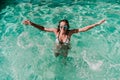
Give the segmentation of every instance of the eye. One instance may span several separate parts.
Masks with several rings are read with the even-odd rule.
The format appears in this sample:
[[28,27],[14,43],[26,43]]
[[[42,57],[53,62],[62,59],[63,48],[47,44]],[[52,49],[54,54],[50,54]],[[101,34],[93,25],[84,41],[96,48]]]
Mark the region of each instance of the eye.
[[64,26],[64,29],[67,30],[68,28],[68,26]]

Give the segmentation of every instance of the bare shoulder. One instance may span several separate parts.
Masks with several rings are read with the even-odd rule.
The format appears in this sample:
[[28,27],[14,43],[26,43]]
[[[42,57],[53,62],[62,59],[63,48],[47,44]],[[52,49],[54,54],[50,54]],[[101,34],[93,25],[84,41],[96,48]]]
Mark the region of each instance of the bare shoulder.
[[71,36],[73,33],[73,31],[72,30],[68,30],[68,34],[71,38]]
[[59,30],[57,28],[53,28],[53,31],[56,32]]
[[58,28],[52,28],[53,31],[56,35],[58,32]]
[[69,30],[69,34],[72,35],[74,33],[78,33],[78,29],[71,29],[73,30]]

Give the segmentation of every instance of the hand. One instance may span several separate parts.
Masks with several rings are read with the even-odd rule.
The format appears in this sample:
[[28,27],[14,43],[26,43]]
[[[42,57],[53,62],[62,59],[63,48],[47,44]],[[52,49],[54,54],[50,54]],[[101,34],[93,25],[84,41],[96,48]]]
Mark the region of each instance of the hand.
[[101,24],[105,22],[107,20],[104,19],[100,21],[96,24]]
[[24,23],[23,24],[27,25],[31,25],[31,21],[30,20],[26,20],[22,22]]

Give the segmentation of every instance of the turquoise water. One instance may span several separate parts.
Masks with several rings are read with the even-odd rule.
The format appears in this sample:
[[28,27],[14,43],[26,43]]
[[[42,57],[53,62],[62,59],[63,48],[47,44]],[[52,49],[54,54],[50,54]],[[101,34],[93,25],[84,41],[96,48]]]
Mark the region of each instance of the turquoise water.
[[[82,1],[80,2],[76,0],[74,1],[68,2],[72,4],[63,3],[62,2],[57,5],[53,3],[54,4],[51,3],[44,5],[46,2],[43,1],[44,4],[40,5],[41,4],[19,2],[18,4],[7,5],[6,7],[1,10],[0,15],[0,80],[120,80],[120,5],[116,2],[111,3],[107,2],[103,2],[93,1],[94,2]],[[54,45],[55,39],[55,35],[52,33],[46,33],[35,28],[31,26],[27,26],[22,24],[22,21],[28,19],[36,23],[50,28],[53,27],[57,27],[59,20],[64,19],[68,19],[70,23],[70,27],[71,29],[76,28],[81,28],[88,25],[92,24],[104,18],[108,19],[105,23],[97,27],[86,32],[75,34],[72,36],[71,40],[71,44],[72,48],[69,52],[66,65],[64,65],[61,57],[55,58],[53,52]]]

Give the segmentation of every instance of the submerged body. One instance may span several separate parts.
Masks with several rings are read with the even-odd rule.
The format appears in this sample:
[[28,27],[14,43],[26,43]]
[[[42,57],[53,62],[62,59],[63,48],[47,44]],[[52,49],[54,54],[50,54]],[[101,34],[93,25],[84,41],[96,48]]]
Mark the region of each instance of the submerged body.
[[[66,35],[66,40],[63,42],[59,40],[60,35],[60,31],[56,37],[56,41],[55,46],[54,53],[56,57],[60,55],[62,55],[66,57],[67,57],[68,51],[70,48],[70,37],[69,39],[68,35]],[[68,30],[68,33],[67,34],[70,32]]]
[[65,56],[63,57],[67,57],[68,53],[68,50],[71,48],[70,43],[70,38],[67,37],[66,41],[64,42],[59,41],[59,34],[56,39],[54,51],[54,53],[56,57],[60,55]]

